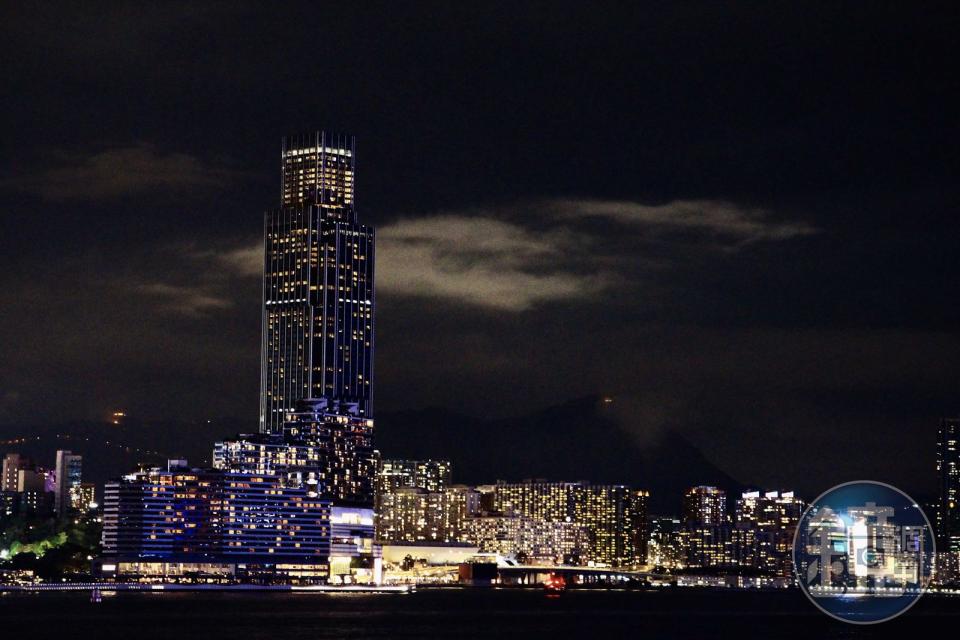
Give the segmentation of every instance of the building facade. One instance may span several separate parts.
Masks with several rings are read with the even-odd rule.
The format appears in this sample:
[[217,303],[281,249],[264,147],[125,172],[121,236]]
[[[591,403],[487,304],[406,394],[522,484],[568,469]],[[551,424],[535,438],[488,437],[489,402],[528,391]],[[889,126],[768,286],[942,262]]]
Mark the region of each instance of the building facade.
[[75,454],[68,450],[58,450],[56,454],[56,489],[54,493],[54,509],[59,517],[65,517],[79,500],[82,483],[82,456]]
[[938,431],[937,450],[938,501],[936,515],[937,537],[937,562],[938,580],[942,582],[951,582],[960,581],[960,418],[941,419]]
[[300,401],[296,410],[288,413],[282,434],[249,434],[216,443],[213,452],[213,465],[215,469],[235,472],[294,475],[301,481],[314,485],[319,494],[342,505],[373,507],[379,455],[373,446],[373,420],[350,413],[355,407],[331,406],[326,399]]
[[755,491],[745,492],[737,501],[734,521],[718,521],[719,499],[714,491],[700,491],[696,501],[688,501],[689,505],[697,504],[703,517],[695,517],[693,512],[689,513],[679,534],[684,566],[689,569],[703,569],[727,571],[749,571],[768,576],[789,577],[793,576],[792,561],[792,549],[794,536],[805,505],[793,492]]
[[517,515],[544,522],[571,522],[583,526],[587,534],[586,561],[617,566],[642,564],[646,561],[647,531],[646,518],[649,493],[622,485],[595,485],[585,482],[551,482],[533,480],[517,483],[500,482],[495,486],[494,503],[496,512],[505,515]]
[[377,511],[377,540],[387,543],[420,543],[425,542],[458,543],[468,542],[467,532],[469,520],[479,512],[479,494],[475,489],[462,485],[452,485],[440,491],[430,491],[416,486],[403,486],[380,494]]
[[576,565],[582,564],[589,555],[590,536],[586,526],[578,523],[562,521],[545,521],[517,515],[501,515],[487,514],[469,518],[463,541],[476,546],[483,553],[493,553],[514,559],[523,564],[555,565],[559,564]]
[[238,570],[264,578],[300,579],[312,582],[324,582],[328,579],[332,540],[331,505],[306,487],[284,482],[282,476],[233,473],[172,466],[165,470],[155,469],[126,476],[105,485],[102,541],[103,555],[101,566],[110,567],[115,576],[168,575],[170,566],[192,567],[194,571],[237,575]]
[[288,412],[295,409],[299,401],[313,397],[356,404],[359,417],[371,417],[374,337],[374,230],[356,222],[354,193],[355,175],[355,142],[353,137],[320,133],[284,138],[281,151],[281,206],[266,213],[264,228],[263,332],[261,362],[261,433],[281,433]]
[[430,492],[440,492],[450,485],[452,474],[451,462],[443,460],[419,460],[383,459],[378,474],[379,491],[387,491],[401,487],[417,487]]
[[9,453],[4,456],[2,464],[2,470],[0,470],[0,491],[17,492],[18,472],[22,469],[29,469],[29,460],[17,453]]
[[726,510],[727,506],[726,493],[721,489],[711,486],[697,486],[689,488],[683,497],[683,508],[682,515],[684,524],[689,525],[695,524],[710,526],[728,523]]

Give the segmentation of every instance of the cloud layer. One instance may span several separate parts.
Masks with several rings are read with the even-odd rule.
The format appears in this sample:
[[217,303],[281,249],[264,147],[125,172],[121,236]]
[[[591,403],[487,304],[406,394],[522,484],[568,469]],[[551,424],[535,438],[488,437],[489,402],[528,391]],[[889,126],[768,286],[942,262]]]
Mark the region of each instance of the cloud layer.
[[[817,229],[803,222],[779,222],[767,211],[714,201],[677,201],[654,207],[628,201],[551,199],[500,206],[496,208],[445,213],[431,217],[404,219],[378,230],[378,288],[391,295],[441,298],[497,310],[523,311],[547,302],[589,299],[626,280],[627,273],[644,268],[664,268],[681,253],[687,256],[694,252],[706,257],[737,250],[751,243],[782,241],[815,233]],[[599,230],[590,224],[598,221],[620,227],[612,235],[608,229]],[[660,246],[654,251],[647,251],[653,242]]]
[[487,217],[469,217],[460,213],[400,221],[378,231],[378,289],[391,295],[437,297],[502,310],[521,311],[543,302],[590,296],[604,286],[605,274],[572,272],[566,258],[580,254],[582,240],[568,233],[532,231],[516,224]]
[[104,150],[90,155],[63,153],[52,155],[52,162],[47,166],[6,181],[6,186],[37,195],[47,202],[65,202],[79,200],[104,200],[152,192],[165,192],[181,193],[187,190],[204,190],[222,188],[241,175],[238,171],[210,162],[189,154],[176,152],[165,153],[149,145],[138,145]]

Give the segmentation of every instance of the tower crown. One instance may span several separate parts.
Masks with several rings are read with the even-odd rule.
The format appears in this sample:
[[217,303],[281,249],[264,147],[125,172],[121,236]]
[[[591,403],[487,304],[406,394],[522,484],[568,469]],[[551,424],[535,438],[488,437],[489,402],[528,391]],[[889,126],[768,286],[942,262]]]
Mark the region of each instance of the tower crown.
[[314,133],[284,137],[282,142],[281,159],[281,202],[282,206],[315,205],[321,208],[324,217],[354,222],[355,137],[318,131]]

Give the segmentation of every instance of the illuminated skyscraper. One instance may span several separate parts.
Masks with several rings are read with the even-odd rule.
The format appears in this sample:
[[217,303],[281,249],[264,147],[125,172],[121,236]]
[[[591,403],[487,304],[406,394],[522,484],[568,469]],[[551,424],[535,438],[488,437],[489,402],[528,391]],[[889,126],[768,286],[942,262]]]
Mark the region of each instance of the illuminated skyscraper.
[[792,561],[791,554],[795,533],[805,507],[804,502],[795,496],[794,492],[760,491],[744,492],[741,498],[737,500],[735,522],[737,528],[753,530],[756,535],[756,568],[771,571],[783,576],[792,576]]
[[938,551],[955,555],[960,553],[960,418],[941,420],[938,436],[937,453],[937,467],[939,486],[939,507],[937,515],[938,543]]
[[68,450],[58,450],[56,454],[56,475],[55,510],[58,516],[62,517],[66,516],[75,503],[81,487],[82,456],[75,454]]
[[354,404],[359,417],[371,417],[374,328],[374,229],[357,223],[354,206],[355,142],[352,137],[318,133],[284,138],[281,153],[281,206],[265,214],[264,241],[265,246],[260,431],[281,434],[286,413],[295,409],[298,401],[309,398]]
[[726,495],[724,491],[716,487],[706,486],[691,487],[685,494],[683,501],[683,516],[684,524],[715,525],[727,523],[726,508]]

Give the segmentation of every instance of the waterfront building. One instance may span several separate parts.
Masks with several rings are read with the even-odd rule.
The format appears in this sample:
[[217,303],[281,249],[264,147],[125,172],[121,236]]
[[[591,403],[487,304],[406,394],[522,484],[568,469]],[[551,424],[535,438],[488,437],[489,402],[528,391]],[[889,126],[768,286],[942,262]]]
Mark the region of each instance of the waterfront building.
[[314,582],[328,580],[333,533],[330,502],[321,498],[306,485],[296,485],[277,475],[261,475],[192,469],[172,464],[167,470],[155,469],[129,475],[105,485],[101,566],[111,567],[114,575],[137,577],[145,573],[165,571],[171,566],[215,570],[256,579],[284,578]]
[[348,506],[333,504],[330,511],[330,578],[338,583],[345,584],[356,582],[362,582],[378,584],[382,582],[382,564],[381,549],[375,540],[374,510],[368,506]]
[[265,433],[282,433],[286,416],[302,399],[317,398],[354,403],[359,417],[372,418],[372,391],[374,335],[374,229],[357,223],[354,196],[356,150],[354,137],[317,133],[284,138],[281,149],[281,206],[265,213],[264,234],[264,282],[260,430]]
[[456,543],[465,541],[468,518],[479,512],[479,494],[475,489],[461,485],[452,485],[441,491],[428,491],[419,487],[403,486],[380,495],[377,513],[377,540],[385,542],[419,543],[424,542]]
[[586,525],[567,521],[547,521],[519,515],[486,514],[468,518],[464,541],[477,547],[480,552],[512,558],[522,564],[556,565],[560,564],[577,565],[585,563],[590,554],[590,535]]
[[388,492],[380,494],[377,508],[376,529],[377,540],[383,542],[401,542],[412,543],[436,540],[436,520],[430,510],[429,492],[421,488],[403,486]]
[[451,462],[443,460],[418,460],[384,459],[381,463],[378,475],[378,491],[387,491],[401,487],[418,487],[429,492],[441,492],[451,483]]
[[679,518],[666,516],[651,517],[648,524],[649,538],[647,550],[647,563],[655,567],[674,568],[684,567],[685,561],[680,535],[682,524]]
[[440,521],[438,528],[440,532],[440,541],[452,543],[462,543],[467,541],[466,533],[469,519],[481,513],[481,493],[473,487],[458,484],[447,486],[442,492],[442,501],[437,509],[439,513]]
[[780,575],[774,553],[776,539],[773,533],[724,523],[715,525],[692,524],[681,531],[681,543],[685,553],[685,566],[689,569],[731,570],[748,569],[756,570],[766,573]]
[[646,512],[649,493],[622,485],[595,485],[585,482],[549,482],[541,480],[530,480],[517,483],[498,482],[495,486],[494,499],[495,511],[506,515],[517,515],[544,522],[571,522],[584,526],[588,539],[586,555],[588,561],[616,566],[643,564],[646,558],[647,533]]

